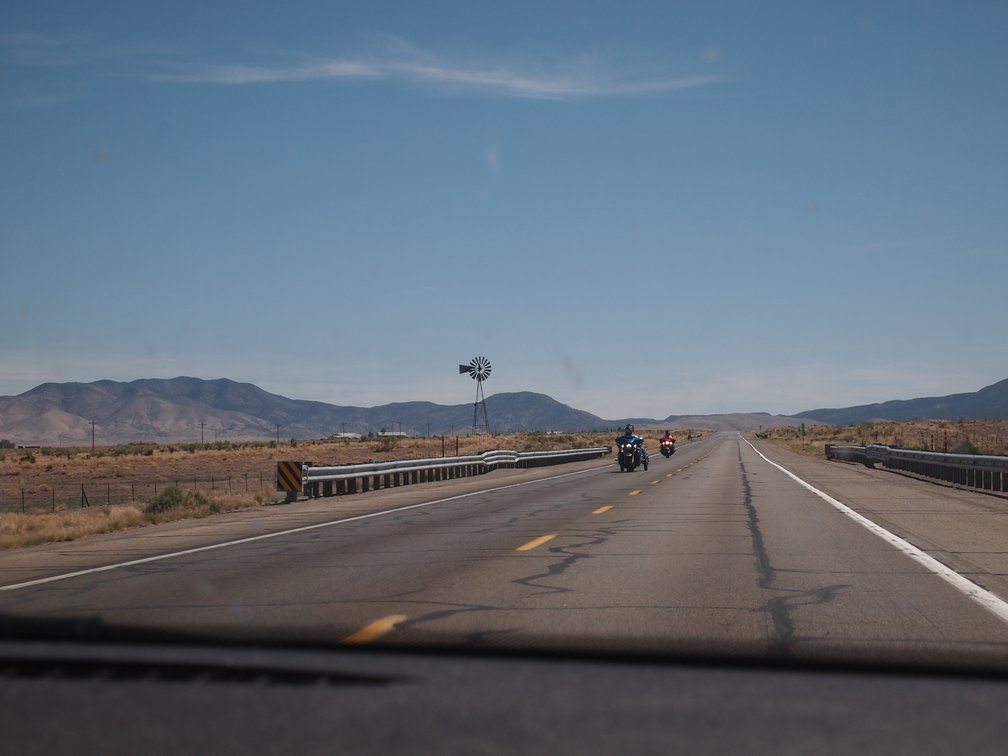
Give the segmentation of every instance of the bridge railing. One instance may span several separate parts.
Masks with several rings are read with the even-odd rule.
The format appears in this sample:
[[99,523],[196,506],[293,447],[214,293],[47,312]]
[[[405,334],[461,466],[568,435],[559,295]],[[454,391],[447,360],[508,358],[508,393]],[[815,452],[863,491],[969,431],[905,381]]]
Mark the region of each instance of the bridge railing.
[[884,468],[901,471],[963,487],[977,489],[1002,494],[1008,492],[1008,457],[989,455],[970,455],[897,449],[882,445],[850,446],[826,444],[826,458],[860,463],[870,466],[880,462]]
[[301,494],[310,498],[346,494],[478,475],[500,468],[523,468],[593,459],[611,452],[611,447],[591,447],[591,448],[533,452],[520,452],[509,450],[492,450],[477,455],[413,459],[331,466],[314,465],[310,462],[278,461],[277,474],[277,490],[287,492],[289,501]]

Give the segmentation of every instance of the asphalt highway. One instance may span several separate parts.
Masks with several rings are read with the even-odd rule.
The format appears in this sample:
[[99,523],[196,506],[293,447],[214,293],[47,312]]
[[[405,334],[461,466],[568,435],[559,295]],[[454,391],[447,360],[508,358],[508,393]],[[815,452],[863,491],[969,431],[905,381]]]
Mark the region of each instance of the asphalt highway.
[[[971,595],[970,584],[996,598],[1008,596],[1001,548],[990,533],[1006,532],[1001,501],[855,466],[802,458],[761,442],[755,447],[737,433],[722,433],[682,447],[670,460],[653,453],[649,470],[624,473],[608,460],[335,498],[104,537],[0,555],[0,616],[59,621],[67,619],[246,640],[277,639],[299,642],[485,648],[571,649],[683,654],[720,652],[788,659],[899,659],[1008,665],[1008,617]],[[768,460],[772,460],[897,536],[905,538],[973,582],[959,586],[803,486]]]

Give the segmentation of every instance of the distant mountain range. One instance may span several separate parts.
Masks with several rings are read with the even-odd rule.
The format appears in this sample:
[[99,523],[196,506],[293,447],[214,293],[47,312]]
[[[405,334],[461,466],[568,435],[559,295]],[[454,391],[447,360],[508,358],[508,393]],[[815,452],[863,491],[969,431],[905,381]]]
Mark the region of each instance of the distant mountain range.
[[[90,443],[93,420],[98,443],[242,440],[281,438],[320,438],[344,432],[364,435],[385,430],[417,435],[466,434],[472,426],[473,404],[441,405],[428,402],[400,402],[368,408],[292,399],[267,392],[252,384],[223,379],[209,380],[180,376],[172,379],[144,379],[127,382],[104,380],[91,383],[46,383],[17,396],[0,397],[0,438],[24,445],[78,445]],[[790,417],[761,413],[687,416],[675,414],[664,419],[628,418],[608,420],[561,403],[545,395],[531,392],[499,393],[486,398],[491,427],[496,432],[527,430],[612,430],[632,421],[637,427],[671,427],[717,430],[748,430],[816,422],[848,425],[872,420],[953,419],[1008,419],[1008,379],[975,392],[835,409],[814,409]]]
[[852,424],[882,420],[898,422],[921,419],[947,420],[968,419],[1008,419],[1008,378],[974,392],[956,394],[940,397],[930,397],[907,400],[897,400],[880,403],[835,409],[818,409],[803,411],[800,415],[818,422],[834,424]]
[[[398,430],[411,435],[465,434],[472,428],[473,404],[441,405],[428,402],[400,402],[368,408],[292,399],[268,392],[252,384],[223,379],[207,380],[182,376],[174,379],[143,379],[127,382],[104,380],[88,383],[46,383],[17,396],[0,397],[0,437],[24,445],[78,445],[90,443],[93,420],[98,444],[138,441],[206,441],[284,438],[319,438],[345,432],[364,434]],[[795,424],[801,420],[762,413],[700,416],[672,416],[664,420],[644,418],[603,419],[536,392],[499,393],[486,398],[491,427],[496,432],[527,430],[610,430],[631,422],[638,426],[671,426],[711,429],[753,429]]]

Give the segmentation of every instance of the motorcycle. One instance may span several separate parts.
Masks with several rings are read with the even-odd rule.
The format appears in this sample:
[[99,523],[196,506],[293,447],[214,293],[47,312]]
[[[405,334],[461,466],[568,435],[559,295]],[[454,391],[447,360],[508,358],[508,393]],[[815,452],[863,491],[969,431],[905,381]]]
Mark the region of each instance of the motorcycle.
[[675,439],[666,434],[667,435],[660,440],[660,450],[663,456],[667,458],[671,457],[675,452]]
[[633,472],[637,467],[642,465],[645,471],[648,469],[648,460],[647,453],[640,444],[632,440],[624,439],[619,439],[618,461],[621,471]]

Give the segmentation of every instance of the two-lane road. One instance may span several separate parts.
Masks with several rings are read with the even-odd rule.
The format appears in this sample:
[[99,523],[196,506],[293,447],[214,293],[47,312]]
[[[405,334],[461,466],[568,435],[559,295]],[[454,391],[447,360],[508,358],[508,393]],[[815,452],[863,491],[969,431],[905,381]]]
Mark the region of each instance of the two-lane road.
[[[620,651],[723,652],[803,658],[918,658],[933,661],[983,657],[1008,661],[1008,623],[778,469],[738,434],[724,433],[684,447],[668,461],[655,454],[649,470],[621,474],[615,464],[552,469],[514,485],[489,476],[479,484],[485,490],[454,495],[450,486],[406,504],[390,497],[388,514],[381,514],[384,491],[345,499],[367,501],[370,515],[333,518],[325,526],[282,533],[266,524],[271,536],[100,571],[34,584],[0,592],[1,614],[53,619],[88,618],[104,623],[250,639],[279,638],[322,642],[432,644],[495,647],[605,648]],[[20,583],[15,552],[0,557],[6,585]],[[61,571],[37,569],[31,578],[59,577]],[[59,546],[65,553],[84,546]]]

